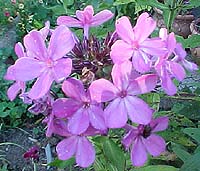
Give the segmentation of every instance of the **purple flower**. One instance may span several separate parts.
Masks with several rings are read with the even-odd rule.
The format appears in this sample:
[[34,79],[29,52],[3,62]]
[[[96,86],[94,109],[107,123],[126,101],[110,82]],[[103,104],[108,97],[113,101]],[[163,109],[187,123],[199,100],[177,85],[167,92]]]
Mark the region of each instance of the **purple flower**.
[[91,89],[89,86],[88,91],[85,91],[82,82],[78,80],[73,78],[70,78],[63,82],[62,88],[63,92],[69,97],[71,98],[67,99],[57,99],[53,105],[53,112],[57,117],[62,118],[69,118],[68,125],[68,130],[73,134],[80,134],[86,131],[90,124],[96,129],[102,130],[106,130],[105,122],[103,116],[103,110],[100,104],[96,102],[96,101],[92,99],[92,95],[90,93]]
[[190,71],[193,71],[198,70],[198,66],[194,63],[193,62],[189,62],[189,61],[185,59],[186,55],[186,53],[181,44],[179,43],[177,43],[174,51],[175,56],[172,60],[175,62],[177,62],[184,66],[185,68],[186,69]]
[[92,144],[87,138],[87,136],[92,136],[103,133],[103,132],[100,131],[95,129],[91,126],[89,126],[87,130],[81,135],[72,135],[63,140],[59,143],[58,144],[56,148],[57,153],[60,160],[67,160],[70,158],[75,155],[76,161],[77,164],[82,167],[87,167],[91,165],[95,160],[95,150]]
[[[151,57],[155,55],[155,56],[159,56],[164,54],[165,52],[164,43],[158,38],[151,38],[153,39],[148,38],[151,33],[152,33],[156,26],[156,22],[150,17],[148,13],[144,13],[140,15],[134,28],[132,28],[131,24],[128,18],[124,16],[117,20],[116,23],[116,31],[122,40],[119,40],[115,42],[111,49],[111,54],[110,54],[113,61],[113,62],[118,64],[130,59],[132,56],[132,62],[135,69],[139,72],[145,72],[150,70],[151,66]],[[142,29],[145,28],[147,29]]]
[[166,45],[168,51],[167,54],[160,56],[157,60],[154,67],[157,72],[158,76],[159,75],[161,82],[161,86],[165,91],[168,95],[174,95],[177,91],[177,89],[172,80],[174,77],[178,80],[181,81],[185,78],[185,71],[183,67],[178,63],[177,62],[170,59],[170,56],[174,51],[176,47],[176,41],[174,33],[169,33],[171,34],[167,35],[167,30],[165,29],[161,29],[160,32],[160,37],[165,41]]
[[87,167],[91,165],[94,162],[95,158],[95,150],[93,146],[89,141],[86,136],[93,136],[99,134],[105,134],[106,132],[107,131],[102,131],[95,129],[90,125],[89,126],[85,132],[80,135],[81,134],[71,134],[68,130],[67,123],[68,121],[63,119],[57,118],[53,113],[43,122],[47,122],[47,128],[48,126],[46,134],[49,138],[53,133],[65,137],[65,139],[58,143],[56,149],[58,156],[59,160],[67,160],[73,156],[75,155],[77,164],[82,167]]
[[89,5],[82,11],[78,10],[76,11],[76,15],[77,19],[74,18],[69,16],[62,16],[58,17],[57,22],[58,25],[62,25],[63,24],[69,27],[74,27],[83,28],[84,30],[84,35],[88,40],[89,32],[89,27],[94,27],[98,26],[107,21],[113,17],[113,13],[112,12],[108,10],[104,10],[100,12],[95,15],[94,14],[93,6]]
[[24,41],[24,45],[25,45],[28,57],[23,57],[17,60],[13,67],[14,79],[21,81],[26,81],[38,78],[31,89],[28,94],[31,99],[37,99],[45,95],[49,90],[53,81],[60,82],[65,78],[71,73],[72,65],[72,60],[68,58],[62,58],[65,54],[71,51],[74,46],[74,40],[71,31],[65,26],[61,25],[56,28],[53,32],[51,36],[48,48],[47,49],[45,44],[44,35],[39,31],[32,31],[27,35],[25,36]]
[[[21,91],[21,93],[24,93],[25,91],[25,82],[23,81],[19,81],[15,80],[14,73],[13,71],[14,65],[11,65],[8,69],[6,74],[4,78],[8,80],[10,80],[17,81],[12,85],[11,85],[7,91],[7,95],[10,100],[12,101],[16,98],[17,94]],[[18,57],[18,58],[25,57],[27,56],[24,50],[24,49],[23,45],[19,42],[17,44],[16,42],[15,48],[15,52]]]
[[147,159],[147,153],[149,153],[153,156],[158,156],[163,152],[165,151],[165,146],[166,146],[165,142],[163,138],[155,134],[155,132],[161,131],[165,130],[168,126],[168,118],[166,117],[158,117],[160,118],[152,119],[151,122],[147,125],[139,125],[137,128],[130,125],[126,125],[125,127],[128,131],[128,132],[125,136],[122,141],[123,145],[128,149],[132,144],[131,155],[131,159],[134,166],[143,166],[145,163]]
[[108,105],[104,111],[106,125],[110,128],[119,128],[124,126],[128,119],[127,115],[134,122],[142,124],[147,124],[150,122],[152,115],[152,111],[146,103],[142,100],[135,95],[137,95],[149,92],[155,88],[157,80],[157,76],[152,74],[142,76],[135,79],[135,80],[131,78],[132,69],[132,65],[130,61],[127,61],[119,65],[115,64],[113,67],[112,72],[112,77],[113,83],[105,79],[100,79],[93,82],[90,87],[91,89],[91,93],[94,99],[98,102],[105,102],[112,101]]

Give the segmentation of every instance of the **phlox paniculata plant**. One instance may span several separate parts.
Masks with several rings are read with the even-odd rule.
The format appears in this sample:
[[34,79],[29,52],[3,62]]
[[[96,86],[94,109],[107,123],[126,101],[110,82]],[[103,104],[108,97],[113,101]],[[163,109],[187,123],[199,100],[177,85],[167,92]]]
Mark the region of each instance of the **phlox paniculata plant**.
[[[96,27],[111,19],[114,15],[110,10],[104,10],[94,15],[93,6],[88,6],[82,11],[76,11],[76,18],[68,16],[62,16],[58,17],[57,22],[58,26],[54,29],[50,29],[50,24],[47,22],[44,28],[40,30],[34,30],[28,33],[24,38],[23,43],[17,43],[14,50],[19,58],[14,64],[8,68],[5,78],[16,82],[8,89],[8,96],[10,100],[14,100],[18,93],[25,103],[32,103],[30,111],[36,114],[43,113],[46,117],[43,122],[47,124],[46,136],[50,137],[54,134],[61,135],[64,139],[57,144],[56,151],[60,160],[67,160],[73,156],[75,156],[77,164],[81,167],[87,167],[93,164],[95,160],[95,150],[94,145],[89,137],[95,136],[108,135],[110,129],[120,128],[125,130],[126,134],[121,141],[126,150],[131,150],[131,161],[134,166],[143,166],[147,160],[148,153],[154,156],[158,156],[165,151],[165,143],[164,139],[155,133],[167,129],[168,123],[168,117],[162,117],[154,118],[154,112],[145,101],[138,96],[155,90],[155,86],[160,86],[169,95],[173,95],[178,91],[173,82],[174,78],[181,81],[185,78],[185,69],[190,71],[197,70],[197,66],[185,59],[186,53],[180,44],[176,42],[174,33],[167,33],[166,29],[162,28],[158,37],[151,38],[150,36],[156,27],[156,22],[150,17],[148,13],[142,13],[138,18],[135,26],[133,28],[127,16],[120,17],[116,22],[116,30],[112,33],[108,33],[107,37],[102,42],[89,34],[90,27]],[[59,98],[51,91],[53,82],[61,85],[64,98]],[[83,29],[83,39],[79,40],[69,27],[75,27]],[[105,66],[109,66],[112,69],[110,75],[103,75],[102,73]],[[27,90],[26,85],[26,81],[36,80],[31,88]],[[73,77],[74,73],[81,75],[81,79]],[[82,75],[84,68],[87,72]]]

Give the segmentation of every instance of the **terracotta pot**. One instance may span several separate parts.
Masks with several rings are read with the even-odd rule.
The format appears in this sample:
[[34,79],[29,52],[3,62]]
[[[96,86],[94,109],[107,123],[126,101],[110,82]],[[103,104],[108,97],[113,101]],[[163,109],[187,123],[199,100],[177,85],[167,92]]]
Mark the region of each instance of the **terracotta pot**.
[[[200,18],[197,18],[199,19],[193,21],[190,26],[190,29],[192,33],[192,35],[196,34],[200,35]],[[198,47],[189,49],[191,50],[191,53],[196,63],[200,66],[200,46]]]
[[[176,16],[172,26],[173,32],[178,35],[183,36],[185,38],[186,38],[191,34],[190,27],[191,22],[194,20],[194,16],[189,14],[187,15],[178,15]],[[155,13],[154,14],[154,18],[157,22],[157,26],[160,28],[165,27],[163,16],[163,11],[157,8],[154,8]]]

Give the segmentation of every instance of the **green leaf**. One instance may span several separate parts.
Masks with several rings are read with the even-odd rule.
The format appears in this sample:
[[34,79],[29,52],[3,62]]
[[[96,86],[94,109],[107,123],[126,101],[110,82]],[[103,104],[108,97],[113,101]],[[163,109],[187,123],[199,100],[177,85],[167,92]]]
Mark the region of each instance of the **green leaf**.
[[200,171],[200,152],[199,152],[195,154],[188,159],[182,166],[180,170],[181,171]]
[[186,128],[182,131],[194,139],[199,143],[200,143],[200,128]]
[[200,39],[200,35],[194,34],[189,37],[190,38],[185,39],[181,36],[176,36],[177,41],[181,43],[182,44],[184,48],[194,48],[199,46]]
[[63,0],[63,5],[66,7],[74,4],[74,0]]
[[156,0],[137,0],[137,3],[140,5],[145,5],[154,7],[158,8],[162,10],[167,9],[169,9],[169,7],[164,4],[159,2]]
[[191,156],[192,155],[177,145],[175,145],[172,147],[173,153],[174,151],[176,155],[184,162],[190,158]]
[[125,158],[124,154],[122,150],[114,141],[110,139],[106,139],[103,144],[103,149],[104,153],[107,158],[111,163],[112,164],[119,170],[117,171],[121,171],[125,169],[124,166],[125,168]]
[[117,0],[112,4],[115,6],[126,4],[130,3],[131,2],[135,2],[135,0]]
[[52,166],[53,166],[57,167],[61,169],[65,169],[66,167],[74,165],[75,161],[75,159],[73,158],[68,159],[70,160],[65,160],[65,161],[57,159],[56,159],[52,162],[47,165]]
[[130,171],[178,171],[179,169],[172,166],[162,165],[156,165],[154,166],[148,166],[140,168],[133,169]]

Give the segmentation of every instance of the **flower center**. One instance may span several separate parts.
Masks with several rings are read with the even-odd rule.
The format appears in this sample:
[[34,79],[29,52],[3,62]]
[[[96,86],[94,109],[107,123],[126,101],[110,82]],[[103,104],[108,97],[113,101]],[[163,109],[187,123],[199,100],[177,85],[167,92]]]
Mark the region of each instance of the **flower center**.
[[85,108],[89,108],[90,107],[90,103],[88,102],[84,102],[83,108],[84,107]]
[[52,68],[54,65],[54,64],[53,60],[49,59],[46,61],[46,64],[48,68]]
[[126,90],[122,90],[119,94],[120,97],[123,98],[127,96],[127,91]]
[[132,42],[132,46],[134,50],[135,50],[139,49],[139,45],[137,41],[133,41],[135,42]]
[[149,137],[151,134],[152,127],[151,129],[150,125],[140,125],[138,129],[139,129],[141,135],[145,138]]

